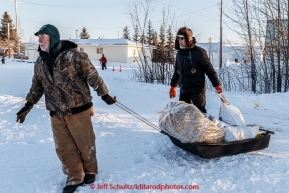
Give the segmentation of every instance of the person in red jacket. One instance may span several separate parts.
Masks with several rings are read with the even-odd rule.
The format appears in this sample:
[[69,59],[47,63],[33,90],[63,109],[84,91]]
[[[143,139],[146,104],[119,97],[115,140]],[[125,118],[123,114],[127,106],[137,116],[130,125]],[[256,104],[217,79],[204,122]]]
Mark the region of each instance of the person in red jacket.
[[106,65],[107,61],[106,57],[105,57],[103,53],[101,60],[100,58],[100,62],[102,65],[102,70],[104,70],[104,68],[107,69]]

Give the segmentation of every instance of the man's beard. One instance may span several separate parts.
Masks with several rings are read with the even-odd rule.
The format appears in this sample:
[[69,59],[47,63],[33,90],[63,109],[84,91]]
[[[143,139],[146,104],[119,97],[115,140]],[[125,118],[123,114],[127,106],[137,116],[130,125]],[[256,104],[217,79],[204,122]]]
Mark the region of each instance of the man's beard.
[[46,46],[42,45],[40,45],[40,49],[45,52],[48,52],[48,48]]

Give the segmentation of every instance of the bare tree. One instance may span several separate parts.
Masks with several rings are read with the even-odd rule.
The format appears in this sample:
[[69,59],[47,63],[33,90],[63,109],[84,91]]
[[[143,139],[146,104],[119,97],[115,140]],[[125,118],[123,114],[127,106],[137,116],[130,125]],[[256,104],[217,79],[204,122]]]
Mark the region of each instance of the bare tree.
[[134,29],[134,33],[132,39],[133,41],[138,42],[139,40],[139,31],[137,26],[135,26]]
[[[151,0],[138,0],[127,4],[128,14],[135,29],[137,28],[140,33],[140,37],[142,41],[139,42],[135,41],[138,49],[137,50],[137,56],[139,57],[134,56],[136,61],[138,64],[138,71],[135,71],[135,76],[140,80],[138,81],[152,82],[154,81],[154,77],[153,72],[152,65],[150,65],[151,60],[151,56],[147,53],[149,52],[150,54],[150,49],[149,45],[148,47],[144,44],[145,34],[147,23],[150,16],[152,12],[152,7]],[[133,39],[136,40],[136,38]]]
[[[128,15],[130,16],[133,26],[139,29],[141,40],[138,42],[136,42],[137,50],[137,58],[135,55],[135,60],[138,65],[138,69],[134,71],[135,78],[141,81],[153,83],[156,82],[164,84],[169,84],[170,78],[173,71],[173,66],[168,63],[168,55],[165,54],[165,46],[166,38],[165,34],[167,21],[167,15],[165,11],[163,13],[163,21],[160,27],[164,30],[160,34],[160,41],[158,40],[156,32],[152,33],[153,32],[150,28],[150,24],[149,19],[154,9],[151,0],[137,0],[127,5],[128,11]],[[146,44],[145,40],[145,34],[150,34],[151,32],[153,35],[152,40]]]
[[249,51],[251,63],[251,72],[252,90],[255,94],[256,90],[256,70],[254,54],[254,45],[253,43],[251,30],[250,21],[249,13],[248,0],[245,0],[244,4],[246,19],[247,29],[249,44]]
[[[287,92],[288,91],[289,75],[289,1],[285,2],[285,6],[283,7],[287,7],[287,13],[286,11],[285,13],[287,16],[287,53],[285,53],[286,58],[284,64],[285,62],[285,78],[284,82],[285,82],[284,88],[284,92]],[[286,5],[287,2],[287,6]]]
[[[233,26],[227,26],[239,36],[242,43],[242,47],[247,49],[240,50],[236,49],[235,52],[241,62],[237,67],[231,68],[229,67],[224,70],[219,70],[220,76],[225,79],[223,83],[228,89],[232,88],[233,80],[240,80],[237,82],[243,90],[249,90],[255,93],[264,93],[288,91],[288,67],[289,59],[288,55],[289,51],[288,41],[289,37],[288,33],[289,29],[288,12],[288,0],[279,0],[275,1],[271,0],[232,0],[231,14],[224,14],[231,19]],[[240,73],[233,74],[236,69]],[[229,77],[233,77],[229,82]]]
[[149,20],[147,28],[147,31],[146,42],[148,45],[152,45],[153,43],[153,42],[154,31],[152,27],[152,22]]

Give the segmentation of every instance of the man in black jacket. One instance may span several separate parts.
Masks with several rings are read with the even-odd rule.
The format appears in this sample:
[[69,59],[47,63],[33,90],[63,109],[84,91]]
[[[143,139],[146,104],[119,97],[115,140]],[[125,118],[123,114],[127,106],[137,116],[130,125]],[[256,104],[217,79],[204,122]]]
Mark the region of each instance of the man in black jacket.
[[215,88],[217,93],[221,95],[222,89],[217,74],[214,69],[207,55],[206,51],[202,48],[195,45],[196,41],[193,37],[193,34],[191,30],[185,27],[183,27],[178,30],[176,39],[175,44],[175,49],[179,51],[176,56],[176,61],[174,73],[170,85],[170,97],[173,98],[176,96],[176,88],[179,84],[180,89],[180,93],[179,100],[187,103],[194,104],[198,109],[204,113],[206,113],[205,104],[206,106],[206,95],[205,74],[207,75],[212,84]]

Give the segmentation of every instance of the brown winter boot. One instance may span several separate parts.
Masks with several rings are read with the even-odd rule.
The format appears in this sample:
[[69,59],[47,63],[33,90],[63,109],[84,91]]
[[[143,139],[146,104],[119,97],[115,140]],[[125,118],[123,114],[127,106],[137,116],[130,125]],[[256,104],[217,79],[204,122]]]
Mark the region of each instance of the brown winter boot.
[[82,183],[75,185],[68,185],[63,188],[63,192],[61,193],[74,193],[76,190],[78,186],[82,186],[84,184]]
[[95,174],[85,174],[84,181],[85,184],[90,184],[94,182],[95,180]]

